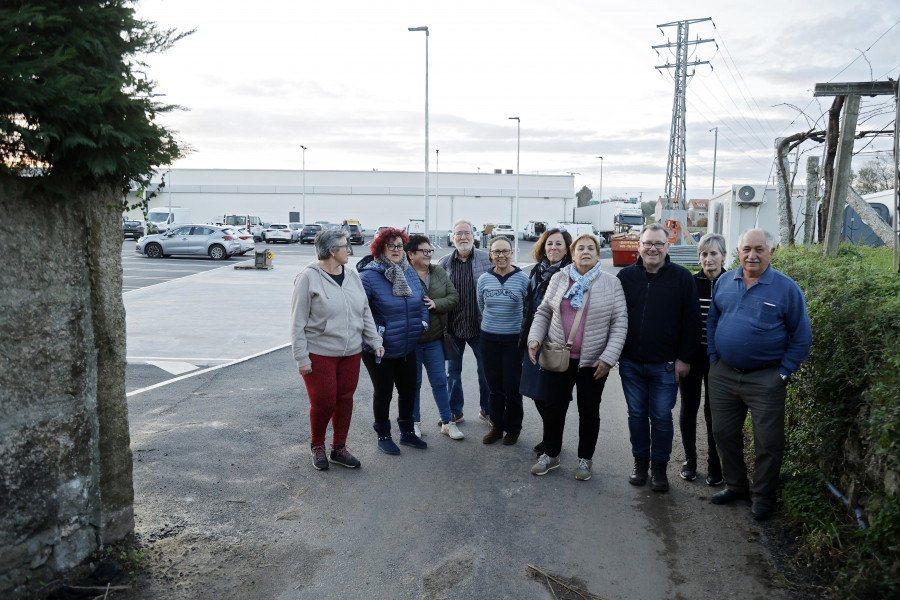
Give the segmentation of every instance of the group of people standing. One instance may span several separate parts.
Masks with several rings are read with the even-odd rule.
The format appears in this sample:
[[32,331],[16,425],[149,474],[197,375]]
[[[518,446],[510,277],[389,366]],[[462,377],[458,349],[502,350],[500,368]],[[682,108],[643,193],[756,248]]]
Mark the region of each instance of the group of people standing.
[[[600,269],[600,239],[589,233],[573,238],[563,229],[549,229],[533,247],[534,266],[528,275],[514,264],[510,239],[494,237],[486,251],[475,248],[472,223],[459,220],[452,229],[455,250],[433,265],[429,238],[390,228],[380,231],[355,271],[346,267],[350,248],[345,232],[326,229],[315,238],[317,259],[296,276],[291,318],[293,353],[310,398],[311,452],[315,469],[327,470],[329,462],[351,468],[360,466],[345,446],[361,357],[373,384],[374,427],[378,448],[389,455],[401,453],[391,434],[390,404],[396,388],[400,446],[427,449],[419,410],[423,366],[440,416],[439,431],[456,441],[465,438],[457,425],[464,421],[462,367],[466,345],[473,351],[478,378],[479,419],[491,426],[482,443],[516,444],[523,426],[523,394],[533,399],[544,426],[531,473],[541,476],[559,468],[565,420],[574,389],[579,416],[576,480],[589,481],[599,430],[599,406],[610,369],[619,364],[634,460],[629,482],[665,493],[674,435],[673,411],[680,388],[682,400],[679,421],[685,456],[679,476],[692,482],[697,476],[696,423],[703,390],[708,447],[706,484],[728,486],[712,498],[717,505],[754,496],[753,517],[768,518],[773,511],[775,484],[783,450],[784,387],[807,355],[811,336],[802,293],[790,279],[768,268],[772,240],[760,229],[743,233],[738,248],[742,266],[723,277],[726,248],[723,236],[708,233],[698,245],[701,270],[694,275],[668,258],[668,231],[654,223],[641,233],[638,262],[613,276]],[[751,490],[743,460],[743,420],[749,408],[754,418],[758,470]],[[568,367],[553,372],[539,367],[543,342],[565,345],[569,353]],[[332,449],[326,453],[325,438],[329,419],[333,429]]]

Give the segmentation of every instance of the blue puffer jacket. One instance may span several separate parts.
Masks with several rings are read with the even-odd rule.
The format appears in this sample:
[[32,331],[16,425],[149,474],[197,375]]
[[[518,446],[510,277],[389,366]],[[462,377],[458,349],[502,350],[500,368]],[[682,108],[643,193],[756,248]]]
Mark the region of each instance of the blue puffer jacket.
[[[425,293],[415,270],[411,267],[407,267],[405,274],[413,295],[407,297],[394,297],[391,283],[385,276],[386,267],[376,262],[370,256],[362,259],[357,266],[365,290],[376,327],[384,327],[383,344],[386,358],[400,358],[414,351],[421,335],[427,328],[429,318],[427,307],[423,300]],[[364,343],[363,348],[366,352],[374,353],[374,349]]]

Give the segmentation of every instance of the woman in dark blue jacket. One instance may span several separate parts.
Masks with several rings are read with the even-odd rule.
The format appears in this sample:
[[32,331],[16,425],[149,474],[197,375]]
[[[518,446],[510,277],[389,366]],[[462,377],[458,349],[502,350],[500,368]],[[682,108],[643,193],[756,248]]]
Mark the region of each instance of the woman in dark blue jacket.
[[408,239],[405,233],[392,227],[380,232],[370,245],[371,256],[363,258],[357,266],[368,300],[375,324],[383,338],[384,356],[376,359],[373,349],[364,344],[362,359],[372,381],[374,390],[373,405],[378,448],[388,454],[400,454],[400,448],[392,441],[389,412],[394,386],[398,394],[398,425],[401,435],[399,443],[423,450],[428,445],[414,433],[413,410],[417,384],[416,346],[421,335],[428,327],[428,310],[424,300],[425,293],[415,271],[408,263],[404,247]]

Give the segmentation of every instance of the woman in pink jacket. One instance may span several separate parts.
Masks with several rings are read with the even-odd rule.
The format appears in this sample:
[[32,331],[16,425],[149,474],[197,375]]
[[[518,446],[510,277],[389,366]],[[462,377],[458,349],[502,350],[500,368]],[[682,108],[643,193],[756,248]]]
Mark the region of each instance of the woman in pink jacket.
[[592,459],[599,433],[599,404],[609,371],[618,361],[627,334],[627,308],[623,290],[618,278],[602,271],[599,259],[600,241],[592,234],[583,234],[575,238],[570,247],[573,262],[553,276],[543,300],[536,313],[528,337],[529,356],[532,363],[536,363],[537,350],[544,339],[565,345],[574,331],[568,370],[564,372],[541,371],[542,376],[547,378],[547,389],[551,391],[544,400],[544,452],[530,471],[535,475],[543,475],[560,467],[560,454],[566,413],[575,387],[579,414],[579,444],[575,478],[583,482],[592,477]]

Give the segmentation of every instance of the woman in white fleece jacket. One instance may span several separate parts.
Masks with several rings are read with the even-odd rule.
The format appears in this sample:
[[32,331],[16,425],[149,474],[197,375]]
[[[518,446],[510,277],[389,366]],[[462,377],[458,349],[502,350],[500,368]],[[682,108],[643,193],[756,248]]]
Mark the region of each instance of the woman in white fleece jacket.
[[[363,337],[379,358],[383,353],[382,340],[376,329],[364,289],[356,270],[345,268],[351,251],[345,231],[324,229],[314,240],[318,261],[309,264],[295,277],[290,324],[293,354],[306,386],[310,403],[311,449],[313,465],[317,470],[327,470],[331,462],[350,468],[360,467],[360,462],[346,449],[346,440],[352,414],[353,397],[358,381]],[[325,456],[325,437],[329,420],[332,424],[333,440],[330,455]]]
[[584,482],[592,477],[592,459],[599,433],[599,405],[609,370],[617,363],[626,339],[628,319],[626,302],[622,286],[617,278],[602,271],[599,259],[599,240],[591,234],[583,234],[575,238],[570,247],[573,262],[553,276],[543,300],[536,313],[528,337],[530,361],[535,364],[537,348],[544,339],[566,345],[580,309],[584,310],[573,337],[568,370],[560,373],[541,370],[541,375],[548,379],[546,389],[551,391],[544,400],[544,452],[530,471],[536,475],[543,475],[558,468],[566,413],[572,397],[572,389],[576,386],[579,417],[579,444],[575,478]]

